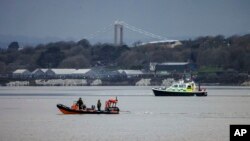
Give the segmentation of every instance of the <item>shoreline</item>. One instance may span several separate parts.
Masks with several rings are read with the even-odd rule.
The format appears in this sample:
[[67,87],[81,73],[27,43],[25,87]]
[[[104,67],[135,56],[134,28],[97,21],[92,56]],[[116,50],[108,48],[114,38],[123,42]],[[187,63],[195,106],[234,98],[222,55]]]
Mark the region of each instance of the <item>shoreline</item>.
[[[158,80],[147,78],[136,78],[138,79],[133,79],[115,80],[111,80],[91,79],[93,80],[87,79],[48,79],[28,80],[9,80],[5,82],[0,83],[0,86],[14,87],[23,86],[35,86],[37,87],[42,86],[40,87],[49,86],[169,86],[176,80],[167,78],[168,79],[158,79]],[[242,83],[200,83],[203,86],[250,86],[250,81],[246,81]],[[195,81],[198,85],[199,82]]]

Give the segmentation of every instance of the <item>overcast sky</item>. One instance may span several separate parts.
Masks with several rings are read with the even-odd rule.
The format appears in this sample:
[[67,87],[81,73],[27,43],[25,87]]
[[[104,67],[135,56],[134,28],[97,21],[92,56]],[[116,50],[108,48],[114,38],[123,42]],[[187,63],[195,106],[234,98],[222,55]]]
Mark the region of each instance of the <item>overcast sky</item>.
[[[129,24],[161,36],[169,38],[180,37],[192,37],[210,35],[216,35],[220,34],[228,36],[236,34],[246,33],[250,33],[250,0],[0,0],[0,34],[3,35],[37,37],[35,38],[57,37],[63,39],[70,39],[79,40],[108,26],[118,19],[124,21]],[[125,38],[134,38],[138,40],[145,37],[139,34],[133,34],[125,29]],[[96,40],[103,38],[108,38],[113,39],[113,27],[110,32],[101,34]]]

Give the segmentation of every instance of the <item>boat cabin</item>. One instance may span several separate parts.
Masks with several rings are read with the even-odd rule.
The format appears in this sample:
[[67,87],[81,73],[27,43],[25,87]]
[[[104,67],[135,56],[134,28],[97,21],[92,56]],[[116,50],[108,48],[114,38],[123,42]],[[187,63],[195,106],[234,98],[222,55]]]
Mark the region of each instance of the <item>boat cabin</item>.
[[181,82],[177,83],[174,83],[173,85],[166,89],[166,90],[171,91],[179,91],[188,92],[192,92],[196,90],[196,86],[194,82],[189,82],[187,83]]

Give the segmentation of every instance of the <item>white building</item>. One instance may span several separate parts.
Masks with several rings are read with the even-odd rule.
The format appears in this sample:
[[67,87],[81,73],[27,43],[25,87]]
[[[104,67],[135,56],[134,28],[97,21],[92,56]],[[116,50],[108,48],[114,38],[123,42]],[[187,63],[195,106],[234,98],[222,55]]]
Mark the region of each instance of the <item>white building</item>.
[[82,77],[86,77],[87,75],[86,74],[92,70],[90,69],[76,69],[78,70],[74,71],[72,75],[77,78]]
[[32,77],[39,78],[45,78],[46,76],[46,71],[49,69],[37,69],[32,72]]
[[123,75],[125,75],[129,78],[133,77],[137,77],[144,74],[143,73],[141,70],[118,70],[119,73]]
[[115,70],[111,70],[103,68],[93,68],[84,75],[87,77],[93,79],[112,79],[118,77],[119,77],[120,73],[119,72]]
[[17,69],[17,70],[13,72],[13,77],[16,78],[25,78],[30,77],[31,73],[29,70],[25,69]]
[[73,72],[77,71],[75,70],[77,69],[48,69],[46,72],[46,76],[52,78],[62,78],[73,77]]

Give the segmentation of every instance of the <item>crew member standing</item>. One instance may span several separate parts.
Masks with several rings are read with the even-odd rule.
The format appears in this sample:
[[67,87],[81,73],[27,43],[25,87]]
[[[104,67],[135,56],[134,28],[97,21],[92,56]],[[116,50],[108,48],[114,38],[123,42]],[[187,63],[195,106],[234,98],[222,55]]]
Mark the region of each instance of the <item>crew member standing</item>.
[[81,98],[81,96],[77,102],[78,107],[79,105],[79,109],[83,109],[83,105],[84,106],[82,99]]
[[100,98],[97,103],[98,112],[99,111],[101,110],[101,105]]

